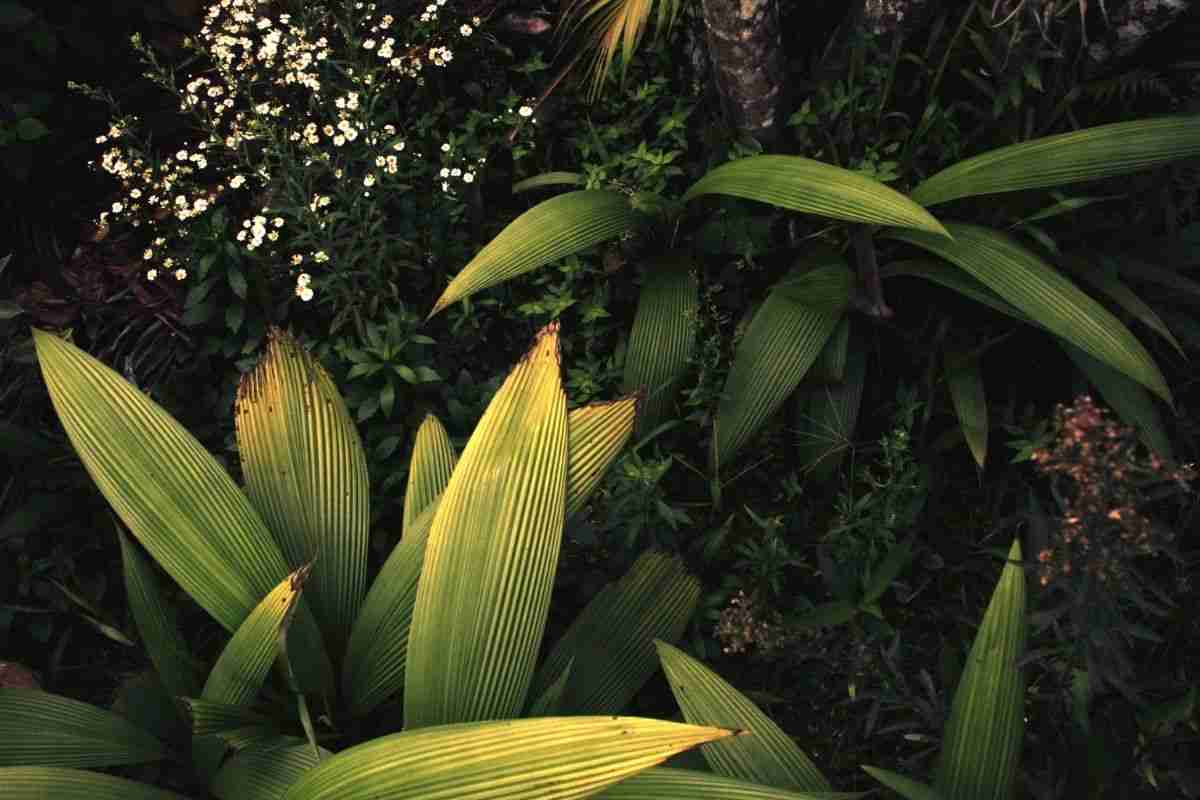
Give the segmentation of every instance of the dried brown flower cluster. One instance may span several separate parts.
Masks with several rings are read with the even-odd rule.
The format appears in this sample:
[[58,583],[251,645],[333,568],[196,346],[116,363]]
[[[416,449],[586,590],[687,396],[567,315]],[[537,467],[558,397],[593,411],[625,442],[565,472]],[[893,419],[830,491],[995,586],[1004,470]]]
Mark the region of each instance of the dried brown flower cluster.
[[714,632],[715,636],[722,644],[722,651],[727,654],[736,654],[745,652],[755,646],[762,652],[770,652],[783,643],[785,637],[776,615],[772,622],[767,622],[763,617],[758,603],[752,597],[748,597],[740,590],[730,600],[728,607],[722,611]]
[[1172,539],[1174,534],[1153,525],[1139,510],[1142,488],[1151,483],[1174,481],[1186,488],[1195,471],[1170,465],[1155,453],[1146,458],[1139,453],[1136,431],[1114,421],[1085,394],[1068,407],[1059,406],[1056,412],[1057,440],[1049,447],[1034,451],[1032,458],[1040,472],[1051,478],[1063,504],[1061,525],[1051,546],[1038,554],[1042,586],[1061,576],[1083,575],[1106,581],[1122,576],[1123,566],[1133,557],[1158,551]]

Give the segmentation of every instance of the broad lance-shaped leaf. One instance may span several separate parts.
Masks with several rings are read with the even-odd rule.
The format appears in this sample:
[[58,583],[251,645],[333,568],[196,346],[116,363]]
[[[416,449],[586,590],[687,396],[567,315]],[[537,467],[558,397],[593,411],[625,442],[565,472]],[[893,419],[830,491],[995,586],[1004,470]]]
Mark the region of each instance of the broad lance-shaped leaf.
[[[164,748],[158,740],[123,717],[83,702],[34,689],[0,688],[0,767],[29,766],[60,767],[103,767],[154,761],[164,757]],[[0,788],[0,793],[7,797],[7,792]]]
[[849,349],[850,329],[850,317],[843,316],[829,338],[807,376],[809,380],[826,383],[839,383],[845,380],[845,372]]
[[558,325],[554,322],[539,333],[531,349],[496,393],[473,433],[438,504],[430,529],[409,634],[404,702],[405,728],[517,716],[524,704],[545,625],[562,536],[566,496],[568,439],[566,399],[561,382]]
[[434,415],[428,413],[417,431],[410,463],[403,510],[403,531],[410,530],[415,520],[445,489],[457,460],[454,449],[446,430]]
[[[33,335],[42,372],[58,416],[83,464],[109,504],[146,550],[190,596],[228,631],[235,631],[258,602],[289,572],[284,556],[252,504],[213,457],[163,409],[104,364],[57,336],[36,329]],[[302,608],[296,631],[305,655],[300,663],[306,680],[330,670],[323,643],[309,612]]]
[[341,397],[325,370],[285,332],[272,328],[265,354],[253,371],[243,376],[238,388],[235,422],[247,494],[261,514],[293,568],[314,559],[318,563],[305,592],[336,653],[343,647],[365,592],[369,523],[369,488],[366,460],[356,428]]
[[1036,188],[1054,187],[1149,169],[1168,162],[1200,155],[1200,115],[1192,114],[1109,124],[1041,138],[996,149],[954,164],[923,181],[911,193],[912,199],[925,207],[959,198]]
[[1026,635],[1025,604],[1026,587],[1019,540],[1014,542],[971,649],[954,697],[949,721],[946,726],[934,787],[943,798],[971,798],[981,800],[1009,800],[1012,795],[1022,745],[1024,685],[1020,662],[1024,655]]
[[920,259],[908,259],[889,263],[880,269],[880,278],[887,278],[899,276],[919,277],[954,291],[994,310],[1026,324],[1038,325],[1020,311],[1006,302],[978,280],[957,267],[944,261]]
[[123,574],[126,596],[144,646],[163,686],[171,696],[188,696],[196,694],[199,686],[197,664],[191,655],[181,634],[177,619],[172,615],[152,566],[139,547],[122,532],[117,531],[122,554]]
[[580,173],[557,171],[539,174],[513,184],[511,190],[513,194],[550,186],[581,186],[586,184],[586,177]]
[[[318,765],[318,754],[308,745],[283,745],[268,742],[263,744],[251,746],[237,753],[223,765],[212,781],[210,791],[221,800],[277,800],[306,772]],[[331,753],[323,748],[319,751],[321,758],[331,757]]]
[[737,348],[717,410],[712,450],[712,462],[715,470],[729,462],[795,389],[818,356],[836,326],[849,298],[852,276],[843,263],[830,259],[795,277],[790,277],[774,289],[755,314]]
[[685,193],[684,202],[705,194],[729,195],[772,204],[787,209],[835,219],[916,229],[945,237],[949,236],[939,221],[908,197],[875,180],[842,168],[796,156],[759,155],[728,162],[708,172]]
[[[369,592],[351,639],[343,679],[343,689],[355,714],[364,714],[401,688],[403,683],[410,623],[430,525],[438,503],[435,499],[416,519],[386,560]],[[615,401],[595,403],[573,409],[568,415],[568,450],[566,513],[568,517],[581,510],[605,472],[632,434],[638,401],[637,395]]]
[[1102,397],[1117,413],[1124,422],[1137,430],[1140,438],[1151,450],[1168,459],[1172,457],[1172,448],[1158,409],[1149,393],[1138,384],[1106,365],[1063,341],[1063,349],[1080,370],[1097,389]]
[[740,692],[703,664],[675,647],[660,641],[656,645],[671,689],[687,721],[693,724],[729,727],[749,731],[750,735],[703,746],[702,753],[714,771],[725,776],[781,788],[813,792],[831,791],[830,784],[809,758],[786,733]]
[[58,800],[188,800],[184,796],[123,778],[91,771],[56,767],[23,766],[0,768],[0,785],[6,800],[44,800],[49,797]]
[[216,662],[203,689],[201,697],[207,701],[236,705],[248,705],[256,698],[277,656],[280,630],[291,621],[303,587],[311,568],[311,564],[302,567],[287,577],[264,598],[229,641]]
[[624,576],[598,593],[579,615],[548,655],[535,679],[531,692],[536,697],[546,690],[570,664],[571,670],[559,706],[562,712],[580,714],[620,713],[658,668],[658,656],[654,644],[655,639],[674,641],[681,636],[699,601],[700,586],[678,558],[648,551],[641,556]]
[[963,269],[1006,301],[1056,335],[1134,379],[1170,403],[1171,394],[1162,375],[1150,354],[1123,323],[1059,272],[1008,235],[983,227],[961,223],[947,223],[955,239],[949,240],[914,231],[889,231],[884,235],[924,248]]
[[986,400],[983,381],[977,358],[968,355],[948,353],[945,358],[944,372],[954,408],[967,443],[978,466],[982,468],[985,462],[987,449],[988,423]]
[[623,386],[624,391],[633,392],[644,386],[647,398],[637,427],[643,433],[652,429],[664,419],[673,405],[680,380],[686,368],[694,346],[699,304],[699,291],[694,262],[684,253],[676,251],[658,258],[647,266],[646,279],[641,291],[626,353]]
[[616,784],[595,795],[596,800],[857,800],[865,795],[861,792],[810,792],[785,789],[741,780],[705,771],[670,767],[651,767]]
[[1182,357],[1187,357],[1181,346],[1157,312],[1120,280],[1115,271],[1111,272],[1102,266],[1086,263],[1082,259],[1064,258],[1062,263],[1082,280],[1105,294],[1127,312],[1168,341]]
[[560,195],[538,204],[515,219],[478,253],[449,284],[430,312],[431,317],[448,306],[477,292],[617,236],[642,224],[645,218],[632,207],[626,194],[607,190],[581,190]]
[[528,800],[533,797],[566,800],[589,797],[604,788],[693,746],[731,736],[736,731],[632,717],[550,717],[441,725],[384,736],[343,751],[304,774],[283,796],[284,800],[347,800],[370,797],[374,800],[433,800],[471,797],[492,800]]

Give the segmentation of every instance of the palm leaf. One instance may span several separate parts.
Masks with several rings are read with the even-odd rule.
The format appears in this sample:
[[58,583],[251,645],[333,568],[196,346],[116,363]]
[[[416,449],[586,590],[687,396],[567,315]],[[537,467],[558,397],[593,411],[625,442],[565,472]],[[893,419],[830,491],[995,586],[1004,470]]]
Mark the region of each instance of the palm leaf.
[[644,218],[633,208],[625,194],[604,190],[581,190],[567,193],[548,199],[520,215],[478,253],[449,284],[430,312],[431,317],[448,306],[477,292],[619,235],[640,224]]
[[[277,743],[268,742],[244,749],[228,760],[216,774],[210,785],[210,791],[221,800],[276,800],[305,773],[319,764],[318,753],[309,745],[281,745]],[[319,755],[326,758],[333,754],[321,748]]]
[[734,731],[639,718],[606,716],[602,717],[550,717],[441,725],[381,737],[341,752],[304,774],[284,795],[284,800],[344,800],[369,797],[373,800],[448,800],[460,798],[571,800],[586,797],[692,746],[730,736]]
[[948,223],[954,239],[950,240],[916,231],[890,231],[884,235],[922,247],[963,269],[1006,301],[1058,336],[1136,380],[1170,403],[1171,394],[1159,369],[1146,349],[1119,320],[1065,277],[1007,235],[987,228],[961,223]]
[[879,182],[848,170],[797,156],[759,155],[728,162],[708,172],[684,194],[684,202],[706,194],[723,194],[768,203],[787,209],[834,219],[915,229],[946,237],[950,236],[938,220],[906,196]]
[[123,717],[79,701],[34,689],[0,688],[0,767],[102,767],[155,761],[164,757],[164,748],[158,740]]
[[[837,324],[849,297],[852,277],[845,265],[836,260],[829,260],[775,288],[755,314],[737,348],[717,409],[711,461],[716,469],[729,462],[794,390],[818,356]],[[795,299],[803,296],[806,282],[822,290],[813,294],[810,303]],[[825,286],[836,285],[835,291],[826,299]]]
[[1019,541],[1014,541],[1005,566],[976,636],[954,696],[950,717],[946,727],[934,786],[941,797],[1009,800],[1013,793],[1024,728],[1024,682],[1019,661],[1024,657],[1026,633],[1025,606],[1025,578]]
[[[34,340],[41,369],[53,403],[76,452],[108,503],[147,551],[193,599],[229,631],[236,630],[258,602],[289,572],[284,556],[252,504],[210,454],[163,409],[105,365],[59,337],[35,329]],[[330,669],[323,642],[310,615],[303,607],[295,629],[304,654],[300,664],[306,681],[324,679]]]
[[558,707],[565,712],[576,714],[620,713],[658,668],[658,657],[654,644],[655,639],[675,641],[681,636],[696,607],[700,590],[698,581],[688,573],[680,559],[649,551],[642,555],[622,578],[606,587],[587,605],[548,655],[534,682],[532,692],[540,695],[570,666],[570,673]]
[[317,563],[307,590],[314,613],[327,631],[335,651],[342,649],[365,592],[369,523],[369,486],[365,456],[356,428],[341,397],[325,370],[292,338],[278,329],[270,330],[266,353],[253,371],[242,377],[238,390],[235,422],[247,494],[263,516],[293,568],[315,559]]
[[439,503],[431,524],[409,632],[404,704],[406,728],[516,716],[524,705],[548,611],[564,521],[568,443],[566,399],[561,384],[558,327],[554,323],[539,333],[533,346],[493,398],[470,439]]
[[985,391],[978,358],[968,355],[947,353],[944,362],[944,373],[958,420],[972,454],[978,466],[983,469],[987,453],[988,419]]
[[411,530],[416,518],[445,490],[457,459],[453,446],[445,429],[437,418],[431,414],[427,414],[417,432],[410,464],[403,511],[403,531]]
[[[437,505],[435,500],[413,522],[412,527],[386,560],[370,590],[352,636],[348,652],[343,687],[355,714],[364,714],[402,687],[412,613],[430,525]],[[632,433],[636,416],[637,396],[630,396],[617,401],[591,404],[574,409],[568,414],[567,516],[580,510]]]
[[1042,138],[996,149],[954,164],[926,179],[911,192],[912,199],[926,207],[964,197],[1037,188],[1053,187],[1145,170],[1173,161],[1200,155],[1200,115],[1183,115],[1109,124]]
[[885,786],[891,789],[908,800],[942,800],[942,796],[932,787],[888,770],[869,766],[862,766],[863,770]]
[[584,185],[586,181],[585,176],[579,173],[565,172],[560,171],[544,173],[531,177],[513,184],[511,190],[513,194],[549,186],[561,186],[565,185],[576,186]]
[[699,289],[693,262],[684,253],[674,252],[655,260],[648,266],[646,280],[641,291],[626,353],[623,387],[628,393],[645,387],[646,398],[638,429],[643,432],[653,429],[666,415],[672,406],[679,383],[691,356],[695,341],[699,303]]
[[812,792],[830,791],[830,784],[804,752],[749,699],[711,670],[679,649],[660,641],[656,643],[665,673],[686,720],[692,724],[713,725],[749,731],[750,735],[713,743],[700,748],[713,771],[725,776],[778,788]]
[[93,800],[188,800],[181,795],[115,776],[84,770],[56,767],[24,766],[0,768],[0,783],[6,800]]
[[166,602],[153,567],[137,545],[122,532],[118,532],[122,555],[124,584],[128,603],[144,645],[163,687],[173,696],[195,695],[199,685],[197,667],[181,634],[177,621],[169,613],[170,606]]
[[784,789],[741,780],[704,771],[666,767],[651,767],[618,783],[595,796],[599,800],[852,800],[863,797],[865,793],[843,792],[812,792]]

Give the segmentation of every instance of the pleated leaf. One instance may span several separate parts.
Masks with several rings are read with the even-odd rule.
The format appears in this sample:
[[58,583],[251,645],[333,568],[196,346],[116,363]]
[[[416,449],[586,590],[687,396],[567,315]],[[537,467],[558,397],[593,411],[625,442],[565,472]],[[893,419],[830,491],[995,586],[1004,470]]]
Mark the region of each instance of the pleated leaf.
[[830,383],[839,383],[845,380],[845,374],[848,351],[850,328],[850,318],[843,316],[823,348],[816,361],[810,369],[807,378],[815,382]]
[[1170,343],[1180,355],[1186,357],[1182,348],[1158,313],[1135,293],[1115,275],[1099,266],[1088,265],[1072,259],[1064,259],[1063,263],[1083,281],[1101,291],[1128,313],[1156,332]]
[[511,190],[513,194],[549,186],[580,186],[586,184],[586,177],[579,173],[560,171],[554,171],[533,176],[513,184]]
[[316,565],[306,590],[308,601],[336,653],[343,647],[365,592],[369,523],[369,486],[365,456],[356,428],[337,389],[324,369],[285,332],[271,329],[266,352],[254,370],[243,377],[238,388],[235,422],[247,494],[263,517],[293,569],[315,559]]
[[101,767],[156,761],[165,755],[160,741],[122,716],[79,701],[34,689],[2,688],[0,692],[0,767],[21,766],[70,767]]
[[561,382],[558,327],[554,322],[539,333],[534,344],[495,395],[473,433],[438,505],[431,525],[409,633],[404,702],[406,728],[518,716],[524,704],[545,625],[561,541],[565,511],[568,440],[566,399]]
[[797,393],[798,437],[795,453],[796,462],[815,480],[826,481],[836,472],[851,444],[859,413],[865,381],[866,355],[862,347],[852,347],[847,354],[845,380],[835,383],[817,384],[804,387]]
[[311,567],[307,565],[297,570],[273,589],[251,613],[229,641],[214,665],[204,686],[201,698],[211,702],[232,705],[248,705],[257,697],[273,664],[279,655],[279,636],[285,625],[289,624]]
[[890,231],[886,235],[921,247],[960,267],[1012,305],[1055,334],[1137,381],[1170,403],[1171,395],[1162,375],[1150,354],[1123,323],[1059,272],[1006,234],[983,227],[961,223],[948,223],[955,240],[949,240],[914,231]]
[[869,766],[865,766],[861,768],[882,784],[896,792],[908,800],[942,800],[942,796],[932,787],[918,781],[888,770]]
[[1066,343],[1062,343],[1064,350],[1092,385],[1096,387],[1104,401],[1113,408],[1124,422],[1137,430],[1143,443],[1162,457],[1171,459],[1173,450],[1159,411],[1151,395],[1138,384],[1108,366]]
[[212,456],[163,409],[105,365],[59,337],[35,329],[34,340],[45,381],[57,413],[79,457],[113,509],[138,540],[171,577],[227,630],[234,631],[252,609],[288,572],[286,560],[256,510]]
[[621,234],[645,220],[631,205],[626,194],[606,190],[580,190],[550,198],[520,215],[480,251],[449,284],[430,312],[431,317],[450,305],[475,293]]
[[728,727],[749,731],[750,735],[705,745],[702,752],[714,772],[730,777],[779,788],[813,792],[830,791],[832,786],[797,744],[750,700],[714,672],[679,649],[660,641],[656,643],[664,670],[673,693],[687,721],[692,724]]
[[566,800],[589,797],[606,787],[696,745],[729,737],[735,731],[632,717],[550,717],[442,725],[385,736],[341,752],[303,775],[284,795],[285,800],[347,800],[370,797],[374,800],[458,800],[465,797],[493,800]]
[[917,229],[941,236],[949,236],[939,221],[908,197],[875,180],[835,166],[797,156],[759,155],[728,162],[709,171],[684,194],[684,202],[705,194],[722,194],[768,203],[787,209],[840,220]]
[[[788,296],[774,289],[755,314],[737,347],[716,414],[711,463],[716,470],[730,461],[791,394],[817,358],[836,326],[848,299],[852,280],[849,270],[842,263],[827,263],[816,267],[799,278],[788,280]],[[798,302],[794,297],[801,292],[806,278],[815,284],[826,284],[832,277],[841,287],[841,297],[823,307]]]
[[784,789],[746,781],[702,771],[669,767],[651,767],[608,788],[594,796],[599,800],[848,800],[864,797],[866,793],[838,792],[808,792]]
[[954,696],[950,717],[946,726],[934,787],[944,798],[975,798],[979,800],[1010,800],[1014,787],[1024,728],[1023,716],[1024,682],[1019,662],[1024,657],[1026,634],[1025,605],[1026,586],[1019,541],[1014,541],[1005,566],[976,636]]
[[534,698],[523,716],[528,717],[553,716],[559,713],[562,699],[571,671],[572,663],[568,662],[567,666],[563,669],[550,685],[536,695],[531,694]]
[[403,530],[408,531],[415,520],[445,489],[457,459],[454,449],[447,432],[438,419],[431,414],[427,414],[416,434],[410,465],[403,510]]
[[124,800],[188,800],[184,796],[120,777],[84,770],[56,767],[28,767],[0,767],[0,790],[6,800]]
[[118,535],[122,553],[123,573],[126,596],[144,646],[162,684],[170,696],[196,695],[199,685],[197,664],[191,655],[163,594],[158,576],[138,546],[120,531]]
[[601,481],[606,472],[633,435],[643,396],[636,392],[614,401],[601,401],[578,407],[570,411],[568,417],[568,448],[566,514],[568,518],[579,512]]
[[919,259],[909,259],[890,263],[879,270],[881,278],[900,276],[920,277],[955,291],[968,298],[1019,321],[1029,324],[1035,324],[1027,316],[995,294],[992,290],[959,268],[945,262]]
[[699,584],[678,558],[654,552],[641,555],[627,573],[594,597],[550,652],[534,681],[533,693],[540,694],[571,664],[571,670],[559,708],[568,714],[620,713],[658,668],[659,662],[654,642],[658,639],[672,642],[678,640],[695,610],[700,591]]
[[1041,138],[996,149],[954,164],[923,181],[911,193],[912,199],[925,207],[964,197],[1037,188],[1048,188],[1146,170],[1176,160],[1200,155],[1200,115],[1182,115],[1109,124]]
[[250,726],[265,727],[271,723],[268,719],[246,706],[212,701],[194,697],[186,697],[179,700],[180,704],[186,709],[193,735],[202,736],[220,733]]
[[944,373],[957,417],[967,443],[978,466],[983,469],[987,453],[988,418],[985,391],[978,359],[967,355],[947,353],[944,363]]
[[[318,753],[309,745],[281,745],[269,742],[261,745],[255,745],[242,750],[226,762],[216,774],[209,787],[211,792],[221,800],[277,800],[306,772],[318,764]],[[333,755],[322,747],[320,751],[321,758],[327,758]]]
[[656,259],[648,266],[626,352],[623,385],[624,391],[632,392],[644,387],[647,395],[637,428],[643,432],[653,429],[664,419],[672,407],[682,377],[694,348],[699,302],[699,289],[693,262],[686,254],[676,251]]
[[[438,501],[434,500],[417,518],[385,562],[370,590],[351,638],[344,676],[343,689],[355,714],[364,714],[403,686],[410,623],[429,530]],[[605,472],[632,434],[637,410],[638,396],[629,396],[616,401],[595,403],[573,409],[568,415],[567,516],[578,512],[599,483]]]

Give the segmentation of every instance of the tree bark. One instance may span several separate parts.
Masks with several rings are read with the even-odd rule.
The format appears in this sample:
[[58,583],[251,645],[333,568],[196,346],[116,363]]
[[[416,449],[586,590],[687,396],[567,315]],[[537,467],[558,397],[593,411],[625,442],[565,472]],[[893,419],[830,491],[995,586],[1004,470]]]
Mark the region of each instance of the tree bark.
[[702,0],[708,48],[714,79],[726,120],[740,136],[753,138],[768,149],[778,142],[781,133],[784,95],[784,60],[778,10],[775,0]]

